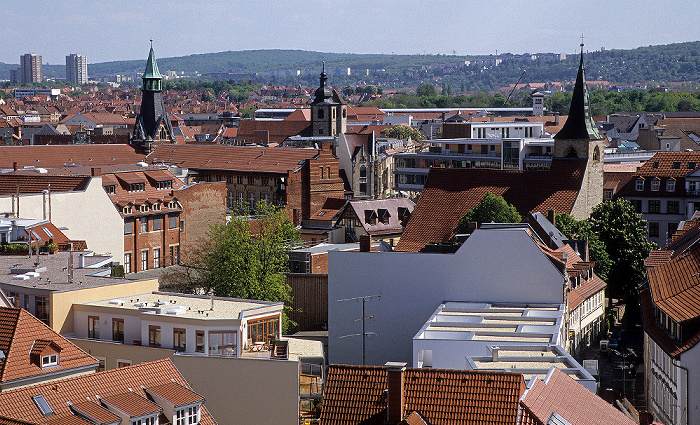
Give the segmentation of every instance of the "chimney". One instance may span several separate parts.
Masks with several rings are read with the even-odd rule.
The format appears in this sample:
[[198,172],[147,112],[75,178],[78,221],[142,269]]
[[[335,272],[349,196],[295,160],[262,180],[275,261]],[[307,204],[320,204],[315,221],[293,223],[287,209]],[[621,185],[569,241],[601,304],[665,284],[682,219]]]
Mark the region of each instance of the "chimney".
[[101,176],[101,168],[99,167],[92,167],[91,170],[91,176],[93,177],[97,177]]
[[13,170],[16,171],[18,170],[18,164],[15,160],[15,162],[13,162]]
[[472,234],[478,227],[478,222],[474,221],[471,221],[467,223],[467,234]]
[[491,350],[492,354],[492,360],[493,362],[497,362],[499,359],[499,349],[501,349],[497,346],[493,346]]
[[395,424],[403,420],[404,392],[404,372],[406,368],[406,362],[388,362],[384,365],[387,369],[387,422]]
[[21,139],[22,129],[22,127],[20,126],[16,126],[13,128],[13,132],[15,136],[19,139]]
[[559,124],[559,120],[560,116],[559,112],[555,112],[554,114],[555,122],[554,121],[555,126],[558,126]]
[[371,236],[369,235],[360,235],[360,252],[370,252],[371,244]]
[[495,118],[494,115],[491,115],[490,117],[490,121],[491,123],[495,122]]
[[554,209],[550,209],[547,213],[547,219],[554,225],[556,225],[555,220],[555,218],[556,214]]

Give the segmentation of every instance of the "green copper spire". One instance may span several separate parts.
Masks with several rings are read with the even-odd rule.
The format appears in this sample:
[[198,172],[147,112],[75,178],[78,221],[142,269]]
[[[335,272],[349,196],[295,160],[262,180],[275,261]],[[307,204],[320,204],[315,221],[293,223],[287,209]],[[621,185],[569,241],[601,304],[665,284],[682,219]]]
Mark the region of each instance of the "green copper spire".
[[588,92],[586,83],[583,56],[583,43],[581,43],[581,50],[580,63],[572,97],[568,118],[561,130],[555,135],[555,139],[562,139],[569,140],[578,139],[599,140],[603,138],[592,119],[590,111]]
[[143,90],[160,91],[162,90],[162,76],[159,72],[152,44],[153,40],[151,38],[151,46],[147,62],[145,71],[142,77],[144,86],[143,85]]

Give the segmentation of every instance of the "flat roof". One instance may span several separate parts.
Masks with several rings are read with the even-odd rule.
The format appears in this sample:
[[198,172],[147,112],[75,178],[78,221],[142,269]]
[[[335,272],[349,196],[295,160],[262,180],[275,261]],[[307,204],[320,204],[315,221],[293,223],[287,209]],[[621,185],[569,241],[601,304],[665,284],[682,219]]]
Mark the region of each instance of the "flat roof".
[[[112,260],[112,256],[95,256],[89,251],[84,251],[84,268],[78,268],[80,252],[58,252],[52,255],[40,254],[37,261],[37,255],[32,255],[30,259],[27,255],[0,256],[0,285],[10,285],[27,288],[33,288],[60,292],[136,281],[132,279],[109,277],[109,264]],[[69,280],[69,259],[72,254],[73,281]],[[98,267],[104,262],[105,267]]]
[[[256,310],[271,307],[275,310],[282,310],[283,302],[276,302],[253,300],[247,300],[224,297],[213,297],[213,311],[212,308],[212,297],[204,295],[197,295],[162,292],[154,292],[117,298],[85,303],[79,305],[105,307],[120,310],[140,311],[141,313],[207,320],[234,319],[239,319],[244,312],[248,315],[256,315]],[[260,312],[270,312],[269,308]]]
[[517,304],[462,302],[445,302],[439,306],[430,318],[416,335],[413,340],[449,340],[472,341],[513,341],[527,343],[555,343],[560,336],[564,309],[563,304]]

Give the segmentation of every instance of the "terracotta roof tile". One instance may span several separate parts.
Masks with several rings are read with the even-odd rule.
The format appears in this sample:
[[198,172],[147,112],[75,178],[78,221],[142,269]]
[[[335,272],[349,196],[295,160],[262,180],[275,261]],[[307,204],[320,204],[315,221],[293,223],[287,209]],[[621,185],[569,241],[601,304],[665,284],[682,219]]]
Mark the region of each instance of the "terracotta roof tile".
[[[635,422],[557,368],[552,368],[545,382],[537,380],[525,394],[520,402],[524,409],[524,413],[533,417],[540,423],[547,423],[551,415],[555,412],[571,424],[582,425],[634,425]],[[529,423],[521,421],[521,424]]]
[[[58,418],[71,414],[71,408],[66,402],[83,403],[88,397],[92,400],[98,400],[98,396],[105,399],[122,400],[123,395],[129,392],[129,387],[139,396],[146,401],[147,395],[141,386],[156,386],[168,383],[173,380],[184,386],[188,386],[186,381],[172,363],[170,359],[165,359],[114,369],[17,389],[0,393],[0,415],[11,418],[18,418],[43,424],[48,420],[43,416],[32,399],[34,395],[42,394]],[[203,405],[200,425],[215,425],[216,423]]]
[[176,407],[205,401],[204,397],[189,389],[175,382],[170,382],[156,386],[149,386],[145,388],[145,391],[150,394],[154,394],[168,401]]
[[508,202],[514,205],[521,215],[525,215],[529,212],[546,212],[552,209],[558,212],[570,213],[580,190],[586,166],[586,160],[566,159],[554,159],[549,171],[528,171],[480,169],[431,168],[426,184],[404,233],[396,249],[400,251],[418,251],[430,242],[446,242],[453,236],[453,230],[462,216],[478,205],[485,194],[489,192],[502,197]]
[[645,260],[644,265],[648,268],[652,268],[666,263],[672,258],[673,251],[669,250],[651,250],[648,256]]
[[131,146],[119,144],[106,144],[104,145],[58,145],[14,146],[0,146],[0,168],[11,169],[16,161],[18,167],[22,168],[28,166],[50,168],[60,167],[71,164],[89,166],[98,166],[110,164],[117,164],[136,163],[143,160],[144,156],[136,153]]
[[176,164],[191,169],[254,172],[265,172],[283,174],[299,169],[305,161],[318,155],[320,150],[304,148],[268,148],[220,145],[161,145],[148,156],[148,162],[155,163],[163,162]]
[[82,416],[88,417],[96,421],[101,424],[108,424],[117,421],[121,421],[120,417],[101,406],[93,401],[83,401],[85,402],[73,403],[71,409]]
[[685,254],[671,260],[665,264],[652,268],[647,271],[651,293],[654,303],[678,323],[700,317],[700,245],[695,245]]
[[134,417],[151,414],[162,411],[161,407],[149,400],[143,396],[127,390],[126,392],[115,394],[108,396],[101,396],[101,400],[109,405],[113,406],[131,417]]
[[[508,372],[497,372],[407,368],[404,372],[404,394],[403,417],[408,416],[412,412],[419,412],[426,421],[432,425],[459,423],[514,424],[517,416],[517,403],[526,388],[522,375]],[[359,424],[383,424],[386,417],[386,404],[387,372],[384,367],[364,366],[330,365],[321,415],[321,425]]]
[[700,166],[700,152],[657,152],[653,157],[646,162],[635,172],[634,176],[651,177],[671,177],[678,178],[683,177]]
[[41,174],[27,175],[21,172],[0,173],[0,195],[7,195],[16,194],[19,188],[19,193],[40,193],[44,190],[50,189],[53,192],[79,191],[85,189],[90,180],[90,177],[80,176],[68,176],[46,175]]
[[[87,353],[51,329],[25,310],[16,308],[0,308],[0,350],[4,351],[6,358],[0,365],[0,383],[56,371],[97,365],[98,361]],[[59,364],[43,370],[38,362],[32,361],[30,355],[33,351],[33,347],[44,347],[50,344],[54,344],[60,349]]]
[[655,311],[650,289],[645,287],[640,293],[640,304],[642,308],[642,314],[645,332],[671,356],[676,357],[697,344],[700,340],[700,329],[694,331],[682,341],[674,339],[665,331],[660,327],[655,318]]

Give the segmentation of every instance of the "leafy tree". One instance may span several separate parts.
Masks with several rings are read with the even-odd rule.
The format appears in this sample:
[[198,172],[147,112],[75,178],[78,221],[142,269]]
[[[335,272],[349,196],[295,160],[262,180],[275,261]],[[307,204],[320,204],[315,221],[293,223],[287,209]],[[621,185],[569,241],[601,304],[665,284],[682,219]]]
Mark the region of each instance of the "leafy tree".
[[253,218],[241,215],[233,217],[222,223],[212,225],[209,235],[210,241],[187,258],[190,284],[207,291],[212,290],[218,296],[274,301],[281,301],[287,303],[291,302],[291,288],[286,284],[284,273],[288,271],[288,256],[287,252],[290,242],[298,240],[298,232],[282,210],[262,201],[256,204]]
[[521,221],[521,217],[513,205],[506,202],[503,197],[497,196],[488,191],[477,206],[460,219],[455,231],[456,234],[467,232],[468,222],[486,223],[490,222],[503,223],[517,223]]
[[418,130],[412,127],[405,125],[395,125],[383,131],[382,132],[382,136],[387,137],[401,139],[406,139],[409,137],[415,141],[425,140],[425,136]]
[[426,97],[432,97],[437,96],[437,92],[436,87],[430,84],[426,84],[428,85],[422,85],[418,87],[416,92],[419,97],[425,96]]
[[593,233],[597,234],[601,242],[605,243],[605,248],[612,263],[609,272],[607,281],[611,297],[627,297],[635,294],[638,286],[644,279],[645,275],[644,260],[648,255],[651,249],[655,249],[655,244],[648,241],[646,223],[642,218],[641,214],[636,213],[632,204],[628,201],[620,198],[614,201],[605,201],[595,207],[588,220]]
[[590,259],[595,262],[595,273],[602,279],[607,281],[609,272],[612,262],[606,250],[605,244],[600,240],[597,234],[592,231],[590,223],[585,220],[577,220],[568,214],[564,213],[556,214],[556,227],[565,235],[570,239],[586,239],[588,243]]
[[343,95],[346,96],[351,96],[355,94],[355,88],[351,86],[345,86],[342,90]]

